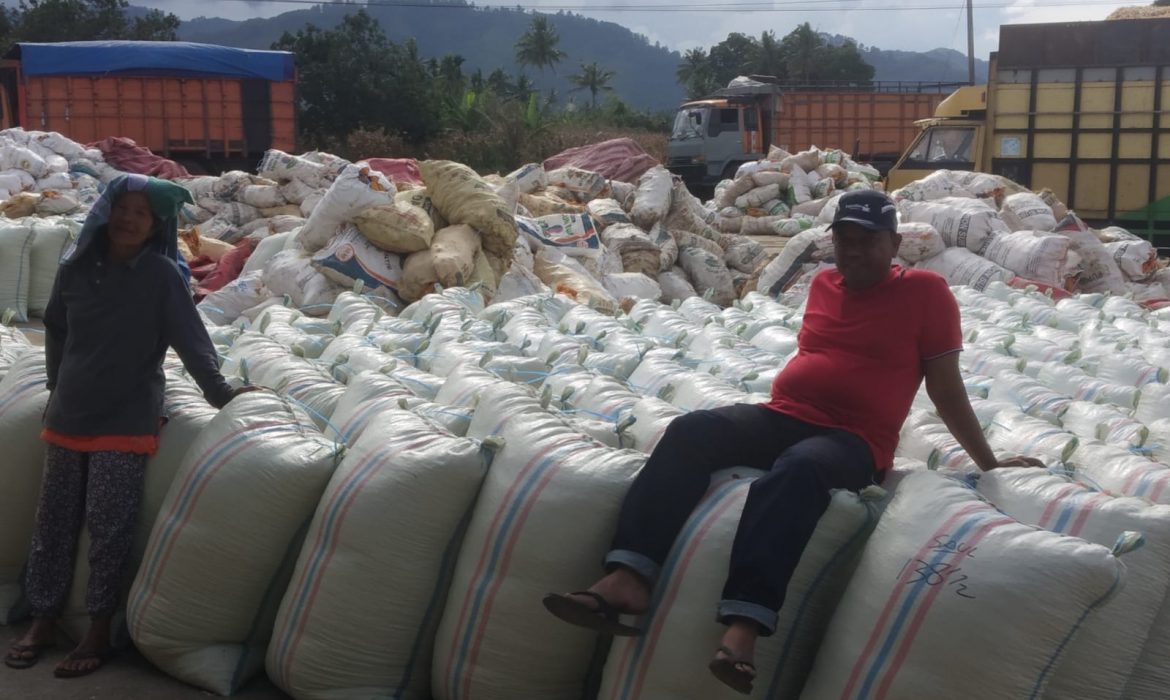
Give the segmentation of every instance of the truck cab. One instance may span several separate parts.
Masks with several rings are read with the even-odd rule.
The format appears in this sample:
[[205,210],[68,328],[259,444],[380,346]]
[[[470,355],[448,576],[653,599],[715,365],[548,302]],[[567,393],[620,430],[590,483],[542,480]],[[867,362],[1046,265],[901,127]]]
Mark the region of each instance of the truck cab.
[[891,191],[927,176],[932,172],[939,169],[966,171],[983,169],[987,102],[987,85],[976,85],[958,89],[939,104],[934,117],[914,122],[920,130],[919,134],[888,174],[887,186]]
[[763,158],[771,144],[771,123],[780,94],[779,86],[762,81],[773,79],[753,75],[751,79],[736,83],[710,97],[684,103],[676,114],[668,146],[668,168],[691,186],[711,188],[721,180],[732,177],[741,164]]
[[991,55],[988,85],[960,88],[938,106],[933,118],[916,121],[921,130],[887,177],[891,191],[940,169],[974,170],[1003,176],[1035,191],[1045,190],[1093,226],[1118,225],[1146,237],[1162,248],[1170,247],[1170,122],[1165,116],[1166,99],[1170,98],[1170,17],[1000,26],[999,50]]

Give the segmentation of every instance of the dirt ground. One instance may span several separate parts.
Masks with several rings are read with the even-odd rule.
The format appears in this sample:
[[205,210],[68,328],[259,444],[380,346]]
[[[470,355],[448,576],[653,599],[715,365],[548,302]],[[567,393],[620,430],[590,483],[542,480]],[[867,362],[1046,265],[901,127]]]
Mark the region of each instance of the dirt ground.
[[[61,638],[57,649],[45,653],[39,664],[30,669],[16,671],[0,664],[0,700],[203,700],[217,696],[173,679],[154,668],[138,652],[128,651],[119,655],[100,671],[86,678],[65,680],[55,678],[52,674],[53,667],[65,656],[69,648],[67,639]],[[265,678],[257,678],[233,697],[245,700],[288,700],[288,696],[275,687]],[[25,624],[14,627],[0,627],[0,649],[4,650],[24,632]]]

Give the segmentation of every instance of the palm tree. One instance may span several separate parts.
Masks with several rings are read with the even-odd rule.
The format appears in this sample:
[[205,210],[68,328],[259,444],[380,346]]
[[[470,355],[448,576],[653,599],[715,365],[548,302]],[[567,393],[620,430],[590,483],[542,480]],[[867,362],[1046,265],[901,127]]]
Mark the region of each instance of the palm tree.
[[612,92],[613,88],[609,83],[616,75],[614,71],[604,70],[594,61],[593,63],[587,64],[582,63],[580,73],[568,77],[575,86],[572,91],[588,90],[591,96],[591,110],[596,109],[597,96],[599,92]]
[[552,68],[555,74],[555,66],[566,57],[566,53],[558,49],[560,38],[556,30],[549,22],[546,16],[537,14],[533,19],[528,30],[519,39],[516,44],[516,60],[521,67],[530,66],[534,67],[541,71],[546,67]]
[[676,69],[676,79],[680,85],[687,87],[692,97],[698,96],[695,89],[701,82],[705,82],[705,77],[709,70],[707,52],[701,48],[694,48],[685,52],[683,61]]
[[537,89],[535,83],[527,76],[522,73],[515,80],[509,88],[509,92],[512,97],[520,101],[527,101],[532,93],[536,92]]
[[771,31],[766,31],[761,34],[756,57],[756,70],[758,74],[783,78],[785,71],[785,63],[781,44],[777,40],[775,33]]
[[807,82],[815,79],[819,73],[818,65],[823,53],[824,41],[807,22],[799,26],[782,40],[780,47],[787,70],[787,77],[793,81]]

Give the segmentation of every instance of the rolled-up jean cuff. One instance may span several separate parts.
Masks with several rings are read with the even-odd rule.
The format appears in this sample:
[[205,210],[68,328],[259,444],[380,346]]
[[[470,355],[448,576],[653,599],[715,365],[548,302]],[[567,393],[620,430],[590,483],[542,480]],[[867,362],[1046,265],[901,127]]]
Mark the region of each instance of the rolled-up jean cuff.
[[778,621],[778,613],[763,606],[753,603],[735,600],[723,600],[718,604],[717,622],[724,624],[729,624],[732,618],[742,618],[754,621],[761,627],[760,636],[765,637],[771,636],[775,631]]
[[631,570],[648,581],[651,586],[655,584],[660,573],[660,565],[644,555],[628,550],[613,550],[606,555],[604,562],[605,570],[610,570],[615,566],[622,566]]

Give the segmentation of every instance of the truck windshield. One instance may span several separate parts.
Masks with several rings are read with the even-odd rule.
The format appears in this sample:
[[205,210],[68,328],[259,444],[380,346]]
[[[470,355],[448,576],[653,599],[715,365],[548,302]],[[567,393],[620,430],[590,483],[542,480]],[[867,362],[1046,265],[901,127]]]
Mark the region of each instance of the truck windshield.
[[976,130],[972,127],[957,127],[935,126],[928,129],[919,140],[907,160],[918,164],[927,163],[944,163],[954,166],[962,166],[973,167],[974,161],[972,154]]
[[702,137],[703,128],[707,118],[707,109],[681,109],[676,115],[671,137],[674,140],[684,140]]

